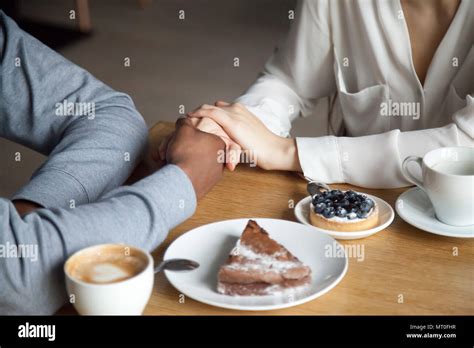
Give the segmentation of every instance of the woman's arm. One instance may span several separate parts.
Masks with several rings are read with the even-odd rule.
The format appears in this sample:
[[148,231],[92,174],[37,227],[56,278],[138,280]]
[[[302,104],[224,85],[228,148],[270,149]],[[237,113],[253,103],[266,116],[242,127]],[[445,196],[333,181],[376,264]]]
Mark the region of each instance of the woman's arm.
[[[242,96],[237,99],[237,105],[241,105],[261,121],[258,126],[262,125],[278,137],[280,146],[278,150],[287,154],[296,154],[294,139],[282,139],[289,136],[291,121],[300,115],[306,116],[314,106],[316,99],[331,95],[335,92],[336,86],[334,76],[332,72],[334,63],[330,37],[328,0],[301,0],[298,4],[290,31],[284,43],[278,47],[267,63],[261,75],[257,80]],[[240,154],[240,144],[233,142],[209,117],[199,121],[195,121],[198,128],[219,135],[226,142],[228,153]],[[297,157],[292,157],[292,161],[286,162],[288,156],[280,157],[283,161],[277,164],[278,168],[283,168],[296,170],[300,169]],[[226,165],[231,171],[238,164],[231,161],[239,156],[232,155]],[[190,116],[197,113],[208,106],[204,105],[188,114]],[[262,160],[259,165],[265,169],[267,164]],[[272,162],[267,165],[276,165]],[[264,154],[261,159],[265,158]]]
[[256,116],[274,133],[280,136],[287,137],[291,128],[291,121],[300,115],[307,116],[313,108],[317,99],[332,95],[336,90],[336,86],[333,69],[334,63],[330,34],[328,0],[315,0],[311,1],[303,0],[298,3],[294,19],[287,37],[284,43],[278,47],[273,55],[266,64],[262,74],[252,86],[240,97],[236,101],[244,105],[250,112]]
[[474,99],[468,94],[466,107],[458,111],[453,117],[453,122],[445,127],[407,132],[396,130],[380,134],[358,137],[341,137],[329,136],[309,138],[289,138],[281,137],[269,131],[258,118],[251,113],[242,105],[219,102],[216,106],[205,105],[198,110],[190,114],[191,117],[210,118],[219,124],[231,138],[242,146],[243,151],[250,151],[255,158],[258,166],[268,170],[282,170],[303,171],[304,175],[318,181],[328,183],[348,183],[364,187],[379,188],[390,188],[410,185],[401,173],[401,164],[404,158],[410,155],[422,156],[430,150],[445,146],[474,146]]
[[240,146],[241,150],[247,151],[247,157],[251,159],[253,163],[266,170],[276,170],[301,171],[301,167],[298,159],[295,139],[283,137],[275,134],[268,129],[261,120],[247,110],[245,106],[239,103],[230,104],[219,100],[214,106],[204,104],[198,109],[188,114],[189,117],[200,120],[210,120],[220,126],[227,135]]
[[453,122],[443,127],[422,130],[402,132],[398,130],[394,130],[381,134],[358,137],[340,137],[328,136],[316,138],[297,138],[298,154],[305,176],[327,183],[348,183],[363,187],[378,188],[392,188],[412,185],[404,177],[401,170],[401,164],[406,157],[412,155],[422,156],[431,150],[441,147],[450,146],[474,146],[474,98],[468,94],[467,98],[467,106],[455,113],[452,118]]

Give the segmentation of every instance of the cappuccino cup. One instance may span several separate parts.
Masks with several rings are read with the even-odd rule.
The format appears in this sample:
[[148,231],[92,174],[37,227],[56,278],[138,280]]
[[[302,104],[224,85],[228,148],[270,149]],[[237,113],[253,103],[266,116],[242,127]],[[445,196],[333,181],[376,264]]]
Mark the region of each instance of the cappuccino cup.
[[102,244],[83,249],[70,256],[63,267],[66,279],[66,286],[70,301],[81,315],[141,315],[151,295],[154,281],[153,259],[150,253],[135,247],[117,244]]
[[[474,225],[474,148],[466,147],[446,147],[429,151],[423,158],[415,156],[409,156],[403,162],[402,168],[404,176],[411,182],[423,190],[429,198],[433,206],[437,219],[446,224],[454,226],[465,226]],[[413,175],[408,169],[408,163],[414,162],[421,167],[421,180]]]

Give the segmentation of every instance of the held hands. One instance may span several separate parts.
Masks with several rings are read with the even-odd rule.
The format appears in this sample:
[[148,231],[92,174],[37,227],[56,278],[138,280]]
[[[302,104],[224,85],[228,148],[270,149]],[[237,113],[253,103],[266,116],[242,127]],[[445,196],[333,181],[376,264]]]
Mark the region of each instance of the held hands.
[[[225,161],[226,166],[229,170],[233,171],[239,162],[241,152],[241,148],[239,144],[230,139],[226,132],[215,122],[209,118],[188,118],[188,119],[194,127],[204,132],[218,136],[225,144],[225,152],[226,156]],[[174,134],[171,134],[163,139],[160,144],[158,148],[159,149],[157,153],[158,157],[153,159],[158,163],[166,158],[166,151],[170,138]]]
[[[278,170],[301,171],[301,167],[299,162],[295,140],[290,138],[284,138],[276,135],[267,129],[265,125],[254,115],[247,110],[244,106],[238,103],[231,104],[221,101],[217,101],[214,106],[205,104],[187,115],[192,119],[211,120],[215,122],[222,130],[231,143],[234,149],[250,151],[255,155],[257,161],[257,165],[263,169],[270,170]],[[222,132],[220,132],[216,135],[222,136]],[[210,124],[205,126],[213,128]]]
[[190,179],[195,190],[197,198],[201,198],[209,192],[216,183],[222,178],[224,166],[218,160],[218,153],[225,150],[225,144],[218,136],[204,132],[195,128],[190,119],[179,119],[176,124],[176,131],[170,136],[165,154],[166,162],[174,164],[180,167],[187,175]]
[[218,136],[204,132],[196,128],[193,121],[190,118],[180,119],[176,122],[175,130],[170,134],[170,127],[162,123],[158,123],[151,128],[149,132],[148,143],[148,149],[142,162],[140,163],[125,184],[132,184],[145,177],[152,174],[168,163],[177,165],[186,173],[193,185],[196,195],[198,199],[202,198],[222,177],[224,167],[222,161],[219,161],[219,153],[224,151],[226,145]]
[[175,131],[166,137],[160,136],[160,130],[156,128],[158,124],[150,130],[150,148],[145,162],[153,162],[153,166],[147,165],[148,169],[154,166],[160,167],[165,163],[172,163],[181,167],[188,175],[193,183],[198,197],[202,197],[206,193],[218,182],[222,175],[223,167],[220,154],[225,150],[226,156],[226,165],[229,170],[234,170],[239,161],[241,151],[247,151],[251,153],[252,161],[256,161],[258,166],[267,170],[278,170],[301,171],[295,140],[286,138],[280,137],[269,131],[263,123],[243,106],[237,103],[233,104],[220,101],[213,105],[203,105],[189,114],[187,118],[178,120]]

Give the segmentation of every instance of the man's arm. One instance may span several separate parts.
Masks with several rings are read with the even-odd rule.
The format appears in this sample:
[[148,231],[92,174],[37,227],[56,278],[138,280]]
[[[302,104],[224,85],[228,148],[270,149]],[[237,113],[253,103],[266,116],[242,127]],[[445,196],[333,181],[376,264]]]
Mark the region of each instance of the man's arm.
[[[111,191],[96,203],[81,205],[74,209],[40,209],[22,218],[18,213],[10,201],[0,198],[0,246],[5,254],[0,256],[0,315],[11,314],[52,314],[67,301],[62,266],[67,257],[76,251],[88,246],[104,243],[124,243],[137,246],[151,251],[164,240],[169,230],[193,214],[195,209],[196,201],[193,185],[183,170],[176,166],[168,165],[158,172],[138,182],[132,186],[124,186]],[[32,251],[29,255],[18,257],[7,253],[14,248]]]
[[14,196],[15,200],[30,201],[44,207],[68,207],[93,202],[100,196],[123,183],[138,162],[146,145],[147,131],[144,121],[127,95],[116,92],[96,79],[92,75],[68,61],[23,31],[0,10],[0,136],[22,144],[50,157],[34,174],[30,182]]
[[12,202],[17,211],[20,215],[21,216],[25,215],[33,211],[44,207],[36,203],[30,201],[24,200],[16,200]]
[[22,218],[10,202],[0,198],[0,243],[4,252],[13,248],[37,251],[26,257],[16,257],[8,254],[0,255],[0,314],[51,314],[66,302],[66,296],[62,266],[67,257],[78,250],[91,245],[106,243],[124,243],[137,246],[149,250],[155,249],[166,236],[168,231],[191,215],[196,208],[196,199],[206,194],[222,177],[223,164],[218,162],[218,152],[224,150],[224,143],[216,136],[205,133],[195,129],[188,120],[181,120],[170,142],[166,155],[168,163],[173,163],[164,167],[154,174],[130,186],[124,186],[111,191],[92,204],[85,204],[73,209],[40,209]]

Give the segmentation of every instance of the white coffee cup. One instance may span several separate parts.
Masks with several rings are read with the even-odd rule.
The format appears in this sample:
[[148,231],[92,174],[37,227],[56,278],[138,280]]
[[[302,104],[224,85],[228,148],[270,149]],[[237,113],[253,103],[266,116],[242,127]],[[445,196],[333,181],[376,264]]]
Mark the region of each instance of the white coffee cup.
[[81,315],[141,315],[152,293],[154,280],[153,259],[150,253],[135,247],[117,244],[102,244],[83,249],[75,253],[65,262],[64,269],[66,280],[66,286],[70,301]]
[[[434,208],[437,218],[441,221],[449,225],[458,226],[465,226],[474,225],[474,147],[445,147],[429,151],[423,158],[415,156],[410,156],[405,159],[402,166],[404,176],[410,181],[426,192]],[[420,180],[410,173],[407,167],[410,162],[415,162],[421,167],[422,175],[422,180]]]

